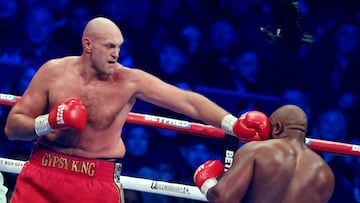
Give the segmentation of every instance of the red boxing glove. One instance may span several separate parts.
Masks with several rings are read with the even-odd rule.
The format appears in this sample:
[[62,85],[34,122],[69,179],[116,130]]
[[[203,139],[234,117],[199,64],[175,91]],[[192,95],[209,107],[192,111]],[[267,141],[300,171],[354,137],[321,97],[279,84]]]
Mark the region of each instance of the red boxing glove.
[[81,99],[75,98],[70,98],[66,100],[57,104],[54,108],[50,110],[49,114],[38,116],[35,120],[35,131],[38,136],[44,135],[54,130],[55,129],[72,128],[80,131],[84,129],[86,125],[87,117],[87,111],[80,100]]
[[269,138],[271,129],[270,119],[264,113],[257,111],[250,111],[245,113],[238,119],[231,115],[228,115],[223,118],[221,125],[225,132],[229,134],[237,136],[239,139],[248,140],[264,140]]
[[221,161],[217,160],[208,160],[203,164],[198,167],[194,174],[194,175],[193,179],[198,188],[206,195],[208,190],[217,184],[217,180],[216,178],[224,173],[224,166]]

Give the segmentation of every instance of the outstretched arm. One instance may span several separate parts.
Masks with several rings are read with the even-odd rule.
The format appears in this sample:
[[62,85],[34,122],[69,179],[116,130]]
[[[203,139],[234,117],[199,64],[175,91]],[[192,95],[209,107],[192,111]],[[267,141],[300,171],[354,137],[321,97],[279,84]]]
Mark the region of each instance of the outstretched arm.
[[235,135],[242,139],[248,139],[255,136],[259,139],[267,139],[270,133],[270,122],[266,115],[257,111],[248,112],[238,119],[221,107],[204,96],[194,92],[181,89],[167,83],[152,75],[140,70],[135,70],[137,90],[136,97],[159,106],[169,109],[178,113],[186,115],[192,118],[217,127],[221,127],[228,134]]
[[230,113],[225,110],[202,95],[191,91],[181,89],[174,86],[170,84],[164,82],[158,78],[152,75],[146,73],[138,69],[137,73],[141,79],[136,82],[139,91],[137,92],[136,97],[143,100],[173,111],[179,113],[186,115],[194,119],[200,120],[208,124],[213,125],[220,128],[222,118]]

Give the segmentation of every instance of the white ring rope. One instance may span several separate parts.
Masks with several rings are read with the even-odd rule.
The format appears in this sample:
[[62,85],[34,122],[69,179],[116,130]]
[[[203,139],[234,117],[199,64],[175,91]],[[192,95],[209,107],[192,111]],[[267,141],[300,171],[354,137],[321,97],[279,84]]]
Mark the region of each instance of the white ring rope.
[[[205,196],[196,186],[185,185],[183,184],[164,182],[166,181],[160,181],[148,179],[139,178],[124,176],[120,176],[121,182],[124,189],[134,190],[139,191],[152,193],[170,196],[176,197],[196,200],[208,202]],[[26,161],[17,160],[5,158],[0,158],[0,171],[5,172],[18,174],[22,169]]]

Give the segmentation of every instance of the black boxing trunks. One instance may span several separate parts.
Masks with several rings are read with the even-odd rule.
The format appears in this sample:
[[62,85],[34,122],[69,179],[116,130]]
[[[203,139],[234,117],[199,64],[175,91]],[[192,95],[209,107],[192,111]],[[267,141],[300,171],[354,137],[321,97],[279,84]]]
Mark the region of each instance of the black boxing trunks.
[[11,201],[12,203],[25,202],[48,203],[61,203],[65,202],[69,203],[96,202],[123,202],[123,193],[120,180],[121,163],[97,159],[89,159],[71,156],[55,152],[36,144],[33,151],[30,159],[24,166],[16,181],[16,186]]

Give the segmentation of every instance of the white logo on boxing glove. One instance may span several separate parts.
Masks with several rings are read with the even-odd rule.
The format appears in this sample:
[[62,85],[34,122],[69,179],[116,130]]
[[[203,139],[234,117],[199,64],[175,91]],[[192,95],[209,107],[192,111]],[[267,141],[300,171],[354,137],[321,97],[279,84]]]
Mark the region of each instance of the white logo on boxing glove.
[[67,105],[62,104],[58,106],[57,111],[57,115],[56,120],[57,124],[61,125],[64,124],[65,124],[63,114],[64,110],[66,106]]

